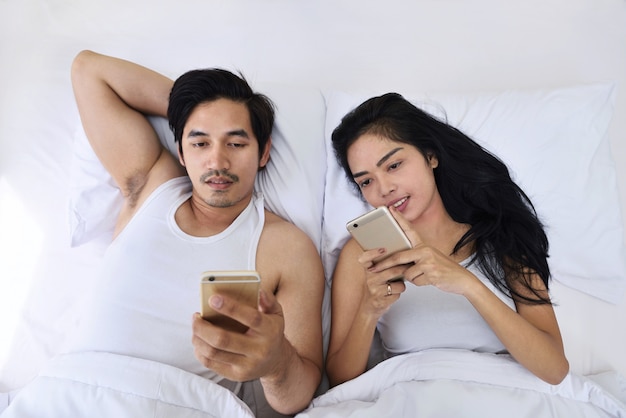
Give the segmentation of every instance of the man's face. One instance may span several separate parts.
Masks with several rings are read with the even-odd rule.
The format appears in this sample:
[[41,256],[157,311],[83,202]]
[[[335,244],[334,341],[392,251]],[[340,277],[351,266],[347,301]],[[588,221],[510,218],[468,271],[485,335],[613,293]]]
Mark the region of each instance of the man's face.
[[193,185],[195,197],[212,207],[230,207],[239,205],[243,206],[247,205],[252,193],[258,168],[266,164],[269,157],[269,143],[259,160],[260,152],[258,142],[253,133],[248,110],[244,104],[227,99],[219,99],[214,101],[200,104],[193,110],[186,123],[181,140],[183,153],[179,160],[186,168]]

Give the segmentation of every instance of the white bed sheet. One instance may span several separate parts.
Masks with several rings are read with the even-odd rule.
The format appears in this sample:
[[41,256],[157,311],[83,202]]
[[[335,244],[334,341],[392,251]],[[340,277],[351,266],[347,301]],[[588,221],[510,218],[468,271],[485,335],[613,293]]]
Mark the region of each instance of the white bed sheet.
[[559,418],[626,417],[626,404],[592,380],[570,373],[561,384],[554,386],[541,381],[509,356],[458,350],[430,350],[390,358],[357,378],[336,387],[314,400],[311,406],[298,417],[305,418],[357,417],[361,418],[386,416],[393,417],[510,417],[550,417]]
[[47,365],[33,382],[14,396],[6,410],[0,405],[3,418],[36,418],[81,417],[100,418],[173,417],[182,418],[255,417],[247,405],[227,389],[207,379],[161,363],[103,352],[87,352],[64,355],[56,358]]

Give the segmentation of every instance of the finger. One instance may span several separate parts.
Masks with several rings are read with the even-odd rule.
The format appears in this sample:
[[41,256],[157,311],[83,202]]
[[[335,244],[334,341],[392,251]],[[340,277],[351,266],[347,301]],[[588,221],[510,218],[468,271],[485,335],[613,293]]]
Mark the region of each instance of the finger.
[[423,285],[428,284],[425,279],[424,274],[424,272],[418,272],[418,273],[407,275],[406,280],[416,285]]
[[358,262],[366,269],[371,267],[375,264],[374,260],[386,252],[386,248],[376,248],[378,249],[364,250],[358,258]]
[[209,358],[213,360],[219,360],[223,361],[232,360],[237,357],[242,356],[247,345],[245,338],[240,332],[229,330],[213,324],[209,321],[204,319],[198,314],[194,314],[192,326],[192,343],[197,352],[202,353],[203,357]]
[[387,282],[387,294],[385,294],[385,296],[389,296],[393,295],[393,288],[391,287],[391,283]]
[[395,207],[392,206],[389,208],[391,213],[394,218],[398,223],[409,239],[413,247],[423,244],[423,241],[417,232],[413,228],[411,224],[406,219]]
[[400,279],[395,279],[391,280],[386,283],[386,290],[387,296],[396,295],[398,295],[402,293],[406,290],[406,286],[403,279],[399,278]]
[[248,380],[244,374],[246,369],[245,364],[245,357],[243,356],[215,349],[209,346],[199,346],[194,343],[194,355],[199,362],[205,367],[212,370],[222,376],[226,377],[231,380],[236,381]]
[[280,304],[274,295],[265,291],[265,290],[261,289],[259,293],[259,311],[266,314],[275,314],[282,315],[282,308]]
[[413,255],[407,251],[401,251],[390,256],[373,265],[367,269],[370,274],[384,274],[379,278],[384,282],[398,278],[402,278],[406,269],[414,264]]
[[406,290],[406,285],[404,284],[404,280],[394,280],[386,283],[385,288],[385,296],[389,296],[398,295],[402,293]]
[[202,318],[201,314],[196,312],[193,316],[192,321],[192,332],[193,338],[201,341],[201,344],[210,344],[209,338],[211,335],[213,329],[218,328],[209,321]]
[[192,333],[194,338],[198,338],[203,339],[202,337],[204,333],[202,331],[204,325],[207,321],[203,320],[203,319],[200,314],[200,313],[197,312],[193,314],[192,321]]
[[[209,304],[211,308],[220,314],[233,319],[247,327],[258,322],[260,314],[257,307],[254,308],[226,295],[214,294],[209,299]],[[246,330],[241,329],[241,333]]]
[[[379,283],[385,283],[388,281],[395,279],[402,278],[405,270],[407,269],[408,265],[402,263],[394,262],[389,262],[385,259],[365,270],[369,275],[370,279],[375,278],[370,275],[376,275],[375,280]],[[397,254],[390,256],[389,258],[393,257]]]

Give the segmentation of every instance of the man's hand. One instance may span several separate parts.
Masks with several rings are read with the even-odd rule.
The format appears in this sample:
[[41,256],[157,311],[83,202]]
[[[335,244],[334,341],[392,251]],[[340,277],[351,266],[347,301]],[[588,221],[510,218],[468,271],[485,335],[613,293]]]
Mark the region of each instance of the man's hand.
[[227,378],[234,381],[245,381],[268,376],[280,376],[286,366],[284,352],[286,340],[284,336],[284,321],[282,309],[274,296],[261,290],[258,309],[239,304],[237,300],[221,295],[215,295],[210,298],[209,303],[214,310],[222,314],[230,317],[249,327],[245,333],[239,333],[221,328],[203,319],[197,312],[193,318],[193,333],[192,342],[196,358],[206,367]]

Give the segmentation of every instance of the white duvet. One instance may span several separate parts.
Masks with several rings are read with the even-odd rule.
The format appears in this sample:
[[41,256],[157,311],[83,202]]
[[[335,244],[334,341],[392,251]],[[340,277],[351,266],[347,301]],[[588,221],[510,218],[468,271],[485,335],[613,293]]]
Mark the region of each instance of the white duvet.
[[626,406],[616,397],[590,379],[570,373],[561,384],[554,386],[541,381],[507,355],[498,355],[456,350],[431,350],[390,358],[357,378],[336,387],[314,400],[309,408],[297,416],[301,418],[364,417],[495,417],[499,418],[527,417],[531,418],[544,417],[573,418],[580,417],[626,417]]
[[103,352],[84,353],[63,355],[54,359],[32,382],[19,392],[0,416],[4,418],[58,418],[62,417],[117,418],[131,417],[172,418],[247,417],[254,417],[249,408],[230,391],[209,380],[171,366],[151,361]]
[[[478,417],[482,418],[547,417],[571,418],[582,417],[626,417],[626,405],[602,386],[587,378],[570,373],[560,385],[553,386],[541,381],[507,355],[497,355],[458,350],[431,350],[394,357],[385,361],[359,377],[336,387],[315,399],[307,410],[299,414],[299,418],[365,417]],[[207,379],[164,364],[110,353],[90,352],[58,356],[28,385],[15,396],[0,416],[4,418],[87,417],[93,418],[154,417],[163,418],[254,417],[249,408],[230,391]]]

